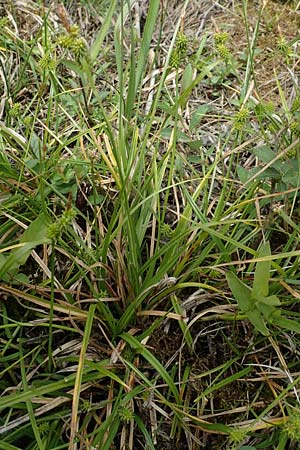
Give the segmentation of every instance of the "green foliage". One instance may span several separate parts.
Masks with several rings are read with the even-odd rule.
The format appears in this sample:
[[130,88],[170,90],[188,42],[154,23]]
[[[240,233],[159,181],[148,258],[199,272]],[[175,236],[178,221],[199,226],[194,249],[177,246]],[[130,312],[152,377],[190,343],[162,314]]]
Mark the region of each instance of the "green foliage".
[[183,66],[187,59],[188,41],[188,37],[181,31],[177,34],[175,46],[173,49],[170,59],[170,66],[173,68],[178,69],[178,68]]
[[260,161],[266,164],[265,168],[256,167],[247,171],[240,167],[238,167],[238,173],[241,181],[246,182],[251,179],[263,180],[271,180],[277,184],[278,190],[286,191],[292,187],[298,187],[300,178],[298,160],[296,157],[297,149],[293,146],[289,151],[285,152],[285,156],[278,158],[278,154],[268,146],[263,146],[255,147],[252,151]]
[[48,238],[54,241],[58,240],[61,237],[62,233],[67,226],[71,221],[75,218],[76,214],[75,210],[69,209],[65,211],[61,217],[57,219],[55,223],[51,224],[48,229]]
[[14,277],[18,280],[17,274],[20,267],[25,264],[33,249],[42,244],[49,242],[49,240],[47,232],[49,224],[49,219],[46,215],[42,213],[29,225],[22,235],[17,244],[13,245],[11,249],[9,248],[8,254],[0,253],[0,279],[7,281],[14,281]]
[[271,264],[271,260],[270,242],[262,244],[257,254],[257,260],[254,278],[253,287],[251,288],[240,280],[233,272],[226,273],[226,279],[231,290],[238,303],[240,309],[260,333],[265,336],[271,335],[267,325],[275,325],[300,333],[300,325],[295,321],[281,317],[282,312],[281,303],[277,296],[273,295],[269,295],[269,287]]
[[291,413],[286,423],[283,428],[289,438],[296,442],[300,442],[300,412],[298,411],[291,410]]
[[[134,1],[81,1],[48,7],[40,2],[8,2],[6,16],[0,19],[0,73],[3,89],[0,105],[0,271],[1,284],[0,367],[0,448],[25,450],[72,448],[134,448],[135,442],[144,448],[199,447],[199,432],[209,447],[235,449],[276,448],[283,450],[290,439],[297,440],[298,418],[294,418],[299,367],[297,356],[299,325],[298,298],[299,278],[298,176],[299,94],[295,82],[290,93],[291,80],[280,81],[297,68],[297,48],[287,36],[273,46],[271,79],[276,58],[280,58],[276,89],[260,81],[257,60],[264,48],[257,48],[260,18],[254,28],[246,13],[253,8],[251,2],[241,1],[245,19],[244,36],[236,43],[235,24],[223,24],[230,33],[218,31],[219,22],[200,32],[189,8],[197,8],[196,2],[183,1],[173,13],[176,20],[174,27],[167,20],[171,3],[149,0],[145,18]],[[235,263],[249,269],[244,278],[224,270]],[[237,315],[224,290],[227,280],[240,311]],[[240,321],[249,318],[258,334],[250,329],[246,340]],[[272,210],[266,219],[263,206],[271,204]],[[256,252],[261,235],[268,241]],[[266,382],[273,390],[266,394]],[[274,209],[273,198],[281,204]],[[253,354],[259,369],[253,367]]]
[[241,131],[244,127],[249,119],[250,113],[249,109],[245,107],[242,107],[234,117],[233,121],[233,125],[236,130]]

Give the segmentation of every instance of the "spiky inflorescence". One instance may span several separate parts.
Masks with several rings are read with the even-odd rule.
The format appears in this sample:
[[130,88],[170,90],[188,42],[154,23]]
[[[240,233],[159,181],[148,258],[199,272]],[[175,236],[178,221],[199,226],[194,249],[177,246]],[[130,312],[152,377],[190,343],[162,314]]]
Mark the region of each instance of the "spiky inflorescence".
[[78,25],[74,24],[70,26],[69,30],[69,34],[74,37],[78,37],[80,32],[80,29]]
[[229,61],[231,57],[231,53],[229,49],[228,49],[224,43],[219,43],[221,44],[216,44],[216,49],[220,57],[226,62],[228,62]]
[[51,224],[48,228],[48,238],[52,240],[52,241],[56,241],[61,235],[64,229],[72,220],[76,215],[76,211],[72,209],[67,209],[62,215],[55,223]]
[[1,29],[9,24],[9,18],[6,16],[5,16],[1,18],[0,21],[0,29]]
[[296,411],[293,415],[290,415],[288,420],[284,426],[284,430],[285,430],[289,438],[295,441],[300,442],[300,411]]
[[264,102],[263,101],[262,106],[264,110],[267,114],[274,114],[275,112],[275,107],[274,102],[270,101],[266,101],[268,102]]
[[78,37],[80,38],[74,38],[70,48],[74,56],[77,60],[83,57],[86,53],[86,46],[85,42],[82,38]]
[[18,117],[21,111],[21,103],[17,102],[15,103],[14,103],[9,111],[9,116],[14,117]]
[[246,123],[250,115],[250,112],[248,108],[244,107],[242,107],[238,113],[234,116],[233,125],[234,123],[234,128],[240,131],[241,130],[242,130]]
[[60,46],[65,49],[70,49],[74,40],[74,36],[70,34],[65,34],[58,36],[58,37],[56,41],[57,45]]
[[170,66],[173,68],[179,68],[181,60],[181,56],[179,52],[175,49],[174,49],[171,55],[170,60]]
[[160,229],[162,236],[167,237],[171,237],[173,233],[173,231],[170,225],[166,223],[165,223],[161,225]]
[[57,61],[55,57],[54,58],[50,51],[47,51],[44,55],[39,61],[39,66],[44,70],[55,70],[55,69],[57,66]]
[[292,50],[290,44],[289,44],[284,36],[282,36],[278,39],[277,43],[277,47],[280,52],[285,56],[287,57],[291,56]]
[[[291,133],[298,138],[300,137],[300,126],[299,121],[295,120],[292,122],[291,122],[289,126],[290,128]],[[297,153],[295,148],[293,149],[292,149],[286,154],[289,156],[295,156]]]
[[176,39],[176,48],[180,54],[185,54],[187,50],[188,46],[188,39],[186,35],[182,32],[179,32]]
[[121,406],[119,409],[119,417],[122,423],[123,422],[128,423],[132,420],[134,419],[134,413],[131,408]]
[[291,113],[294,114],[298,112],[299,112],[300,104],[300,96],[296,96],[296,97],[293,101],[291,107]]
[[215,33],[214,37],[215,45],[225,44],[228,40],[228,36],[229,36],[227,32],[217,32],[219,33]]

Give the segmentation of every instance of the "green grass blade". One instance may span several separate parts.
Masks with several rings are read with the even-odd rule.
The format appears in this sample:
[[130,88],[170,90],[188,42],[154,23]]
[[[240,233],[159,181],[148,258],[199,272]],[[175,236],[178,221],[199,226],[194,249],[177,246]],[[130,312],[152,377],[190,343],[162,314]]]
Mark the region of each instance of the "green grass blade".
[[76,375],[73,396],[72,408],[71,425],[71,431],[69,447],[70,450],[74,449],[75,443],[76,434],[78,431],[78,411],[80,395],[80,391],[84,372],[85,357],[89,341],[93,323],[96,305],[91,305],[89,309],[84,332],[81,350],[78,367]]
[[175,400],[179,405],[180,401],[180,395],[176,386],[173,380],[167,371],[148,349],[143,345],[134,337],[127,333],[123,333],[120,337],[131,346],[131,347],[145,358],[157,372],[162,379],[167,383],[171,391],[174,396]]
[[159,0],[150,0],[148,9],[147,14],[146,22],[144,28],[141,46],[137,59],[136,78],[135,90],[137,91],[141,78],[146,66],[146,62],[148,57],[150,45],[153,38],[154,29],[155,29],[160,2]]
[[111,0],[110,5],[106,16],[99,32],[90,49],[90,55],[91,61],[93,64],[96,60],[98,56],[101,51],[103,44],[103,42],[107,34],[112,18],[116,8],[117,2],[117,0]]

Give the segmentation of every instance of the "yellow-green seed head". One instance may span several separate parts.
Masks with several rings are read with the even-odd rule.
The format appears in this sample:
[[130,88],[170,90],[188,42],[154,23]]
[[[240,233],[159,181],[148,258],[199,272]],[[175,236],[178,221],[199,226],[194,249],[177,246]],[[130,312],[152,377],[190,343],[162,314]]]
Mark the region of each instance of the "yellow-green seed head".
[[233,444],[238,444],[242,442],[246,437],[247,435],[247,430],[239,428],[233,428],[230,433],[230,439]]
[[70,26],[69,33],[71,35],[74,37],[78,37],[79,35],[80,29],[78,25],[74,24]]
[[86,46],[85,41],[81,38],[76,38],[75,40],[74,38],[70,48],[73,53],[75,58],[78,59],[82,58],[85,55],[86,51]]
[[216,49],[220,57],[226,62],[228,62],[230,60],[231,56],[230,50],[227,48],[225,44],[221,43],[216,45]]
[[134,419],[134,413],[132,410],[132,409],[125,407],[120,407],[119,410],[119,417],[122,422],[128,423],[132,420]]
[[172,53],[170,59],[170,66],[173,68],[179,68],[181,61],[181,56],[177,50],[175,49]]
[[62,230],[61,226],[60,226],[59,222],[51,224],[48,228],[48,238],[53,241],[55,241],[60,237]]
[[289,56],[291,53],[291,48],[289,44],[284,36],[281,36],[277,41],[277,47],[280,52],[285,56]]
[[23,122],[26,127],[28,127],[32,125],[33,121],[33,117],[29,115],[28,115],[24,117]]
[[47,52],[39,61],[39,66],[44,70],[55,70],[55,69],[57,66],[57,61],[55,57],[52,56],[50,52]]
[[6,16],[5,16],[1,18],[0,21],[0,29],[1,29],[9,24],[9,18]]
[[300,411],[296,411],[293,415],[290,415],[288,420],[284,426],[284,430],[285,430],[289,438],[295,441],[296,441],[300,442]]
[[48,229],[48,235],[49,239],[56,241],[61,235],[64,229],[72,220],[76,215],[76,211],[73,208],[65,210],[61,217],[54,223],[49,226]]
[[186,35],[183,32],[179,32],[177,36],[176,43],[176,48],[180,53],[184,53],[187,51],[188,43],[188,39]]
[[226,32],[218,32],[220,33],[215,33],[214,37],[215,45],[225,44],[228,40],[228,33]]
[[91,407],[91,404],[89,400],[85,399],[83,399],[81,403],[81,410],[86,413],[90,411]]
[[160,228],[162,236],[165,237],[171,237],[173,232],[173,231],[170,225],[166,223],[162,224]]
[[300,105],[300,96],[296,96],[296,97],[293,102],[291,106],[291,113],[293,113],[293,114],[299,111]]
[[291,133],[297,137],[299,137],[300,135],[300,125],[299,121],[295,120],[289,125]]
[[58,37],[56,43],[57,41],[57,45],[60,46],[65,49],[70,49],[72,45],[74,40],[74,36],[70,34],[63,34]]
[[48,434],[50,429],[50,425],[49,422],[41,422],[38,426],[39,433],[42,435],[46,435]]
[[21,107],[21,103],[15,102],[17,103],[14,103],[9,112],[9,115],[12,117],[18,117],[20,113]]
[[266,102],[262,103],[263,108],[266,113],[269,114],[274,114],[275,110],[275,106],[273,102],[271,101]]
[[234,122],[234,128],[240,131],[240,129],[241,131],[249,118],[250,114],[249,108],[244,107],[240,109],[240,110],[234,117],[233,124]]

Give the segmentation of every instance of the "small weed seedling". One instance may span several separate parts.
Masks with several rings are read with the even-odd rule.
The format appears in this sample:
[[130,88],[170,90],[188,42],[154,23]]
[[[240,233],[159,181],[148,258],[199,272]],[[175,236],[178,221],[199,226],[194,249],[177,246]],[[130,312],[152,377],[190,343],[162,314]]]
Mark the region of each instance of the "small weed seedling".
[[273,295],[269,295],[269,287],[271,263],[271,257],[270,242],[265,242],[260,248],[258,252],[258,259],[254,276],[253,288],[251,288],[241,281],[234,273],[229,272],[225,275],[229,286],[241,310],[261,334],[267,336],[271,333],[266,325],[276,325],[300,333],[300,326],[296,321],[282,317],[281,303],[277,296]]

